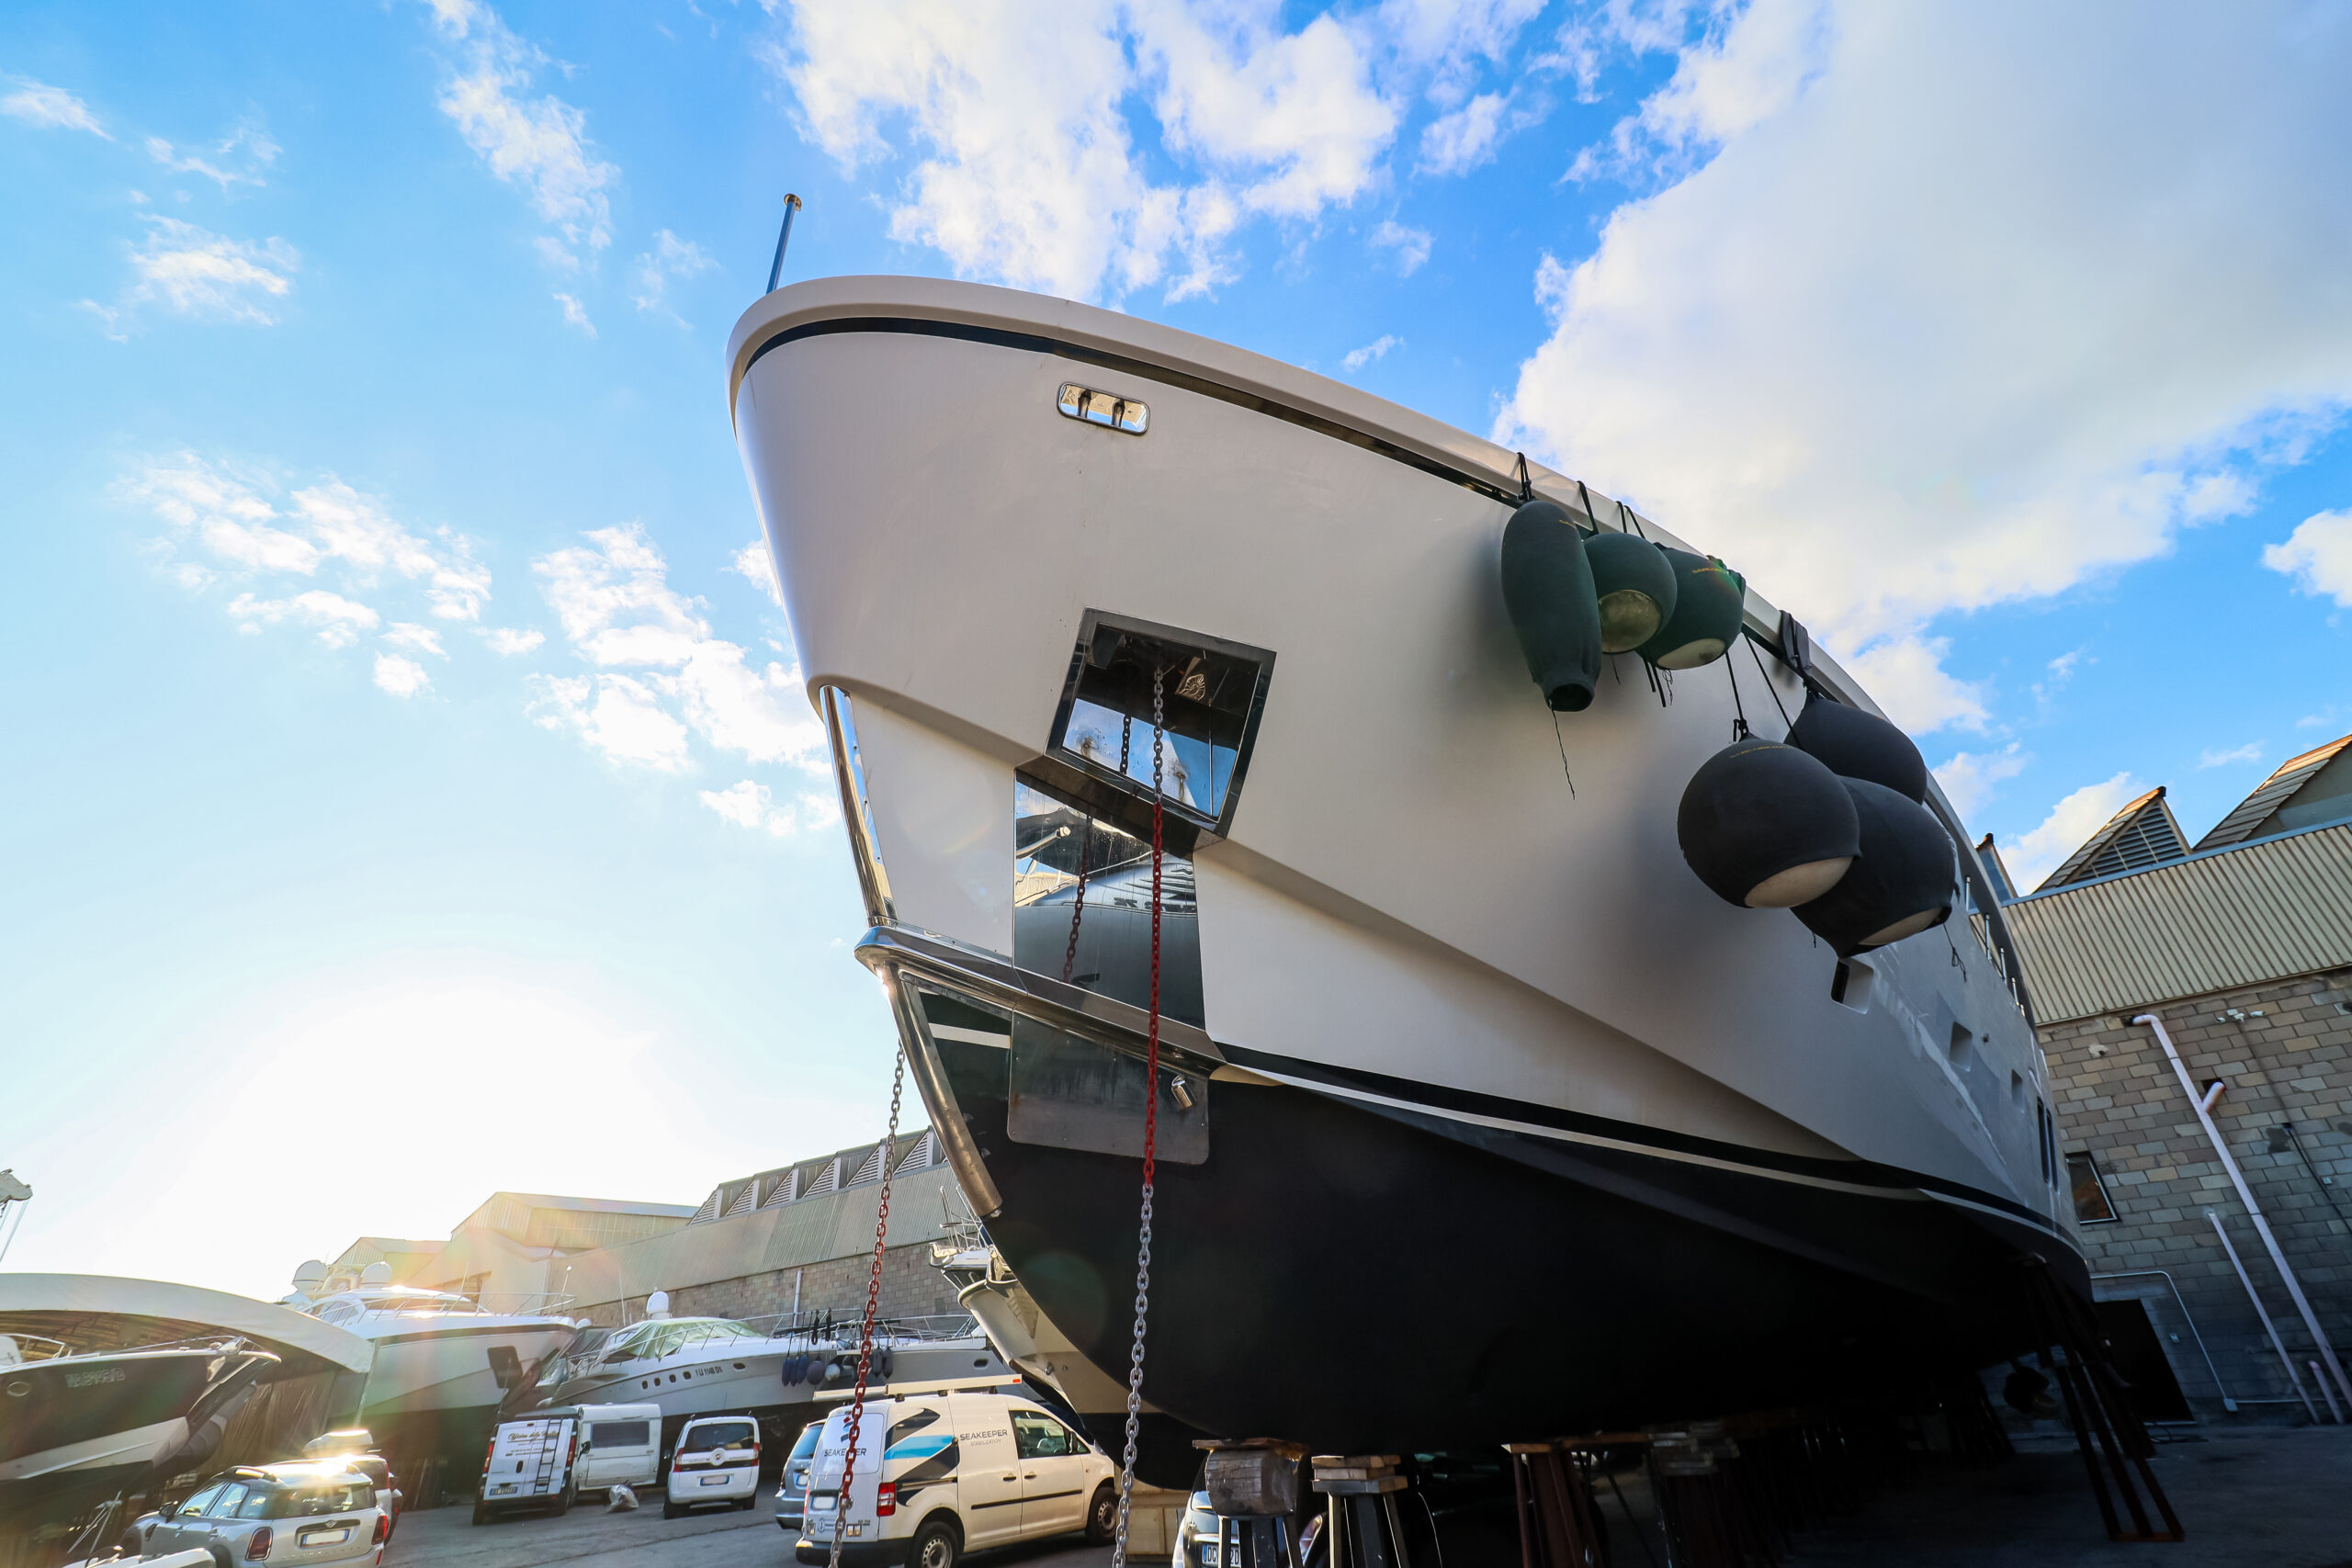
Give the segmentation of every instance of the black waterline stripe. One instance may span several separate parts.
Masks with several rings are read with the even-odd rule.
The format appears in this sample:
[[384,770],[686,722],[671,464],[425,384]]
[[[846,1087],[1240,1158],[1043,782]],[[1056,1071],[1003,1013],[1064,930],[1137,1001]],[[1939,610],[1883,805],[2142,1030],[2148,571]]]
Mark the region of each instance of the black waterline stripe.
[[1053,338],[954,321],[897,317],[847,317],[806,323],[777,333],[762,343],[745,364],[745,373],[771,350],[805,339],[843,333],[892,333],[948,338],[1049,355],[1159,382],[1272,417],[1396,461],[1512,508],[1521,502],[1518,491],[1316,413],[1230,385],[1148,361]]
[[1863,1187],[1928,1191],[1986,1207],[2055,1232],[2051,1218],[2012,1200],[1932,1175],[1865,1160],[1845,1160],[1783,1154],[1633,1123],[1368,1071],[1306,1062],[1219,1041],[1219,1047],[1234,1065],[1371,1094],[1413,1105],[1555,1129],[1760,1169]]

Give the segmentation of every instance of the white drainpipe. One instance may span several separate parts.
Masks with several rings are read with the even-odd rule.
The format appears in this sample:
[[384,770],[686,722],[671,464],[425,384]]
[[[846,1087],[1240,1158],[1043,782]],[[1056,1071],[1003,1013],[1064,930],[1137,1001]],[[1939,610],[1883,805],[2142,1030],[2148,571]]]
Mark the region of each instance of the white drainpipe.
[[2211,1118],[2204,1100],[2199,1095],[2162,1021],[2151,1013],[2135,1016],[2133,1022],[2150,1027],[2171,1064],[2203,1131],[2249,1215],[2326,1366],[2347,1401],[2352,1401],[2352,1382],[2346,1375],[2257,1203]]

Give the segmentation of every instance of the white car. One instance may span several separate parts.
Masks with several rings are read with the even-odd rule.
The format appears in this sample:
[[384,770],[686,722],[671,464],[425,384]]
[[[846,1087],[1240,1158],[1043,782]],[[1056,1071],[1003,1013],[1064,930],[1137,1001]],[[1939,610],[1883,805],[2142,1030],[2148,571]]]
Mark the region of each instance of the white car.
[[831,1413],[819,1438],[797,1558],[801,1563],[826,1563],[838,1529],[844,1565],[906,1562],[912,1568],[950,1568],[967,1551],[1081,1530],[1095,1544],[1111,1540],[1116,1523],[1116,1465],[1061,1419],[1024,1398],[994,1393],[951,1393],[871,1400],[865,1407],[847,1506],[840,1506],[849,1409]]
[[177,1506],[139,1528],[146,1556],[164,1557],[196,1549],[219,1562],[309,1565],[378,1561],[390,1524],[369,1479],[333,1459],[243,1467],[216,1475]]
[[761,1454],[758,1422],[748,1415],[695,1417],[681,1430],[667,1475],[663,1517],[673,1520],[695,1506],[721,1503],[739,1508],[751,1508],[756,1500]]

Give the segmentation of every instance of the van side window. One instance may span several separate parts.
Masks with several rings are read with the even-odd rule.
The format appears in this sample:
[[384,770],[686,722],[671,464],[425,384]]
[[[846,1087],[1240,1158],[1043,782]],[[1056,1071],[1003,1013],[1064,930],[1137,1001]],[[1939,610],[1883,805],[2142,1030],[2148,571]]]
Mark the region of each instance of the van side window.
[[939,1411],[929,1409],[917,1409],[893,1422],[888,1429],[885,1443],[886,1450],[903,1438],[937,1423],[941,1419]]
[[650,1445],[650,1422],[640,1420],[597,1422],[591,1424],[590,1438],[594,1447],[607,1449],[625,1448],[643,1448]]
[[1024,1459],[1066,1456],[1082,1451],[1070,1432],[1057,1421],[1039,1412],[1015,1410],[1012,1416],[1020,1458]]

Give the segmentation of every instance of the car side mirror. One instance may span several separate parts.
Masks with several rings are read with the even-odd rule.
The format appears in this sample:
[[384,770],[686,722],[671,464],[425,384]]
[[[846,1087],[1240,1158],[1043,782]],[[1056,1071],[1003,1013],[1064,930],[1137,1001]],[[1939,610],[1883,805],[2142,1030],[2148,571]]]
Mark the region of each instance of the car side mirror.
[[176,1517],[181,1505],[171,1503],[164,1503],[158,1508],[159,1520],[167,1521]]

